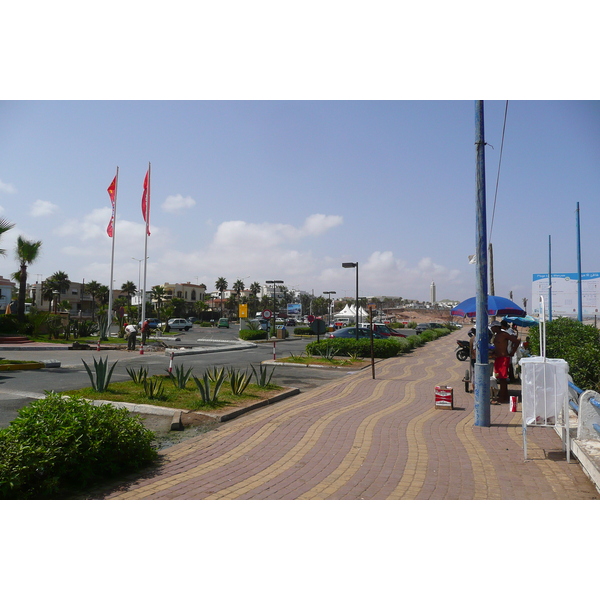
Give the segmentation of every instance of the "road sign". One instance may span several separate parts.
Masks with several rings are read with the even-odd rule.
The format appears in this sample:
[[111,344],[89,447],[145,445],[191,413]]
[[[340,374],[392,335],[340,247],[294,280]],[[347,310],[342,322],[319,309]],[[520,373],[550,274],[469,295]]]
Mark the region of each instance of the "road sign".
[[310,329],[315,333],[319,335],[325,333],[327,328],[326,322],[321,319],[316,319],[318,320],[313,320],[310,325]]
[[264,310],[262,313],[263,318],[268,320],[268,319],[272,318],[273,314],[270,310]]
[[308,322],[311,323],[314,321],[315,321],[315,317],[313,315],[309,315],[307,318]]
[[239,318],[247,318],[248,316],[248,305],[246,304],[240,304],[238,308],[239,308]]

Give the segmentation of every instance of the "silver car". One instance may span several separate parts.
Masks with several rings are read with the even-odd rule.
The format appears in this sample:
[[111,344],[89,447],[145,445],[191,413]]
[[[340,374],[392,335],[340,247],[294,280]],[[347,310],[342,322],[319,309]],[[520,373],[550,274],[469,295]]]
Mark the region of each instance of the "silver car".
[[161,327],[164,325],[165,331],[176,330],[181,330],[188,331],[192,328],[193,324],[186,319],[182,318],[173,318],[169,319],[167,323],[161,323]]

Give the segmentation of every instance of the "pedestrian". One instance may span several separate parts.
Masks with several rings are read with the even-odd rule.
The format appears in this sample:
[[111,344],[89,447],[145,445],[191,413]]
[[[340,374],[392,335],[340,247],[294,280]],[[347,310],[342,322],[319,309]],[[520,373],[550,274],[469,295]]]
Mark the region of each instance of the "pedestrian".
[[148,319],[146,319],[143,323],[141,329],[141,345],[145,345],[148,334],[149,336],[150,331],[150,327]]
[[[511,361],[509,365],[509,378],[510,382],[515,381],[515,375],[514,368],[516,359],[515,354],[520,345],[520,339],[516,343],[509,340],[508,348],[509,354],[511,357]],[[504,318],[501,322],[501,326],[503,330],[510,334],[518,339],[518,334],[515,327]]]
[[125,333],[127,341],[127,351],[134,351],[136,343],[137,330],[134,324],[126,324],[125,329]]
[[519,341],[517,337],[510,334],[503,329],[500,322],[495,321],[489,326],[494,335],[493,341],[494,347],[494,371],[499,387],[498,400],[494,399],[490,402],[493,404],[508,403],[509,401],[508,391],[509,367],[513,355],[519,345]]

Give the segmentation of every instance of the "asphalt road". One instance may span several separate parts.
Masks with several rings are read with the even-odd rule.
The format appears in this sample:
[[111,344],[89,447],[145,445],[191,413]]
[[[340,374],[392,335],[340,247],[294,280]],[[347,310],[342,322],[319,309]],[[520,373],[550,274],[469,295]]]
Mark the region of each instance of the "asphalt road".
[[[170,358],[164,351],[156,352],[147,351],[141,356],[138,351],[129,353],[121,350],[68,350],[66,345],[64,350],[6,350],[0,347],[0,357],[8,359],[55,360],[61,363],[61,367],[26,371],[0,371],[0,428],[6,427],[17,415],[17,411],[35,399],[43,396],[46,390],[63,391],[89,387],[90,381],[82,361],[93,367],[93,360],[108,357],[109,365],[117,361],[112,381],[125,381],[129,379],[127,368],[137,368],[142,365],[147,367],[150,375],[163,374],[169,368]],[[174,365],[178,364],[193,368],[194,375],[200,377],[206,368],[224,366],[245,369],[252,365],[256,367],[263,361],[273,359],[273,342],[258,343],[255,348],[179,356],[174,359]],[[282,386],[299,388],[303,392],[335,379],[345,376],[347,372],[337,370],[284,367],[276,367],[272,382]],[[181,343],[174,346],[194,344],[203,339],[210,339],[224,341],[238,339],[238,329],[235,325],[230,329],[210,329],[195,327],[190,331],[176,335]],[[307,343],[306,339],[277,340],[275,348],[277,358],[303,353]]]

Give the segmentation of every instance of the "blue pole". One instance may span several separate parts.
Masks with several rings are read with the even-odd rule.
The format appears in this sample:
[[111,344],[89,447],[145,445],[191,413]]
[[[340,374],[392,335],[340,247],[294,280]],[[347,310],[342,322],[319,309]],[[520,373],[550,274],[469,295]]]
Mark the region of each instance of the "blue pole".
[[577,252],[578,274],[578,319],[581,323],[583,321],[582,302],[582,285],[581,262],[581,257],[580,234],[580,215],[579,202],[577,202],[576,218],[577,238]]
[[549,236],[549,260],[548,283],[548,321],[552,321],[552,280],[551,257],[551,236]]
[[475,110],[476,179],[476,241],[477,263],[476,298],[476,363],[474,369],[474,426],[490,427],[490,386],[488,348],[489,343],[487,301],[488,297],[487,280],[487,255],[485,169],[484,112],[483,101],[476,101]]

